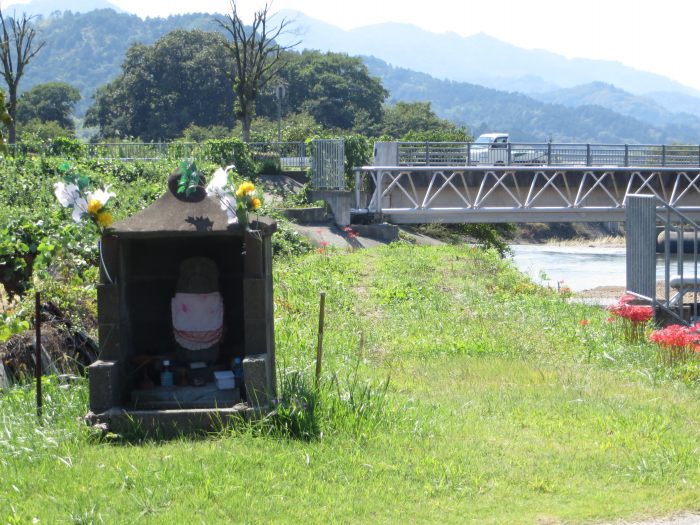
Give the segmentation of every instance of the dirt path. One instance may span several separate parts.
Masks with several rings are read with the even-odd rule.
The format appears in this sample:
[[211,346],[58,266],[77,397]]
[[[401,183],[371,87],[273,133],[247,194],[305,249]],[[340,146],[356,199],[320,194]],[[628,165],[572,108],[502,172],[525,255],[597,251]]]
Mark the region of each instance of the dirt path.
[[607,523],[603,525],[700,525],[700,514],[683,513],[673,517],[664,518],[641,521],[619,521]]
[[[626,291],[624,286],[600,286],[588,290],[584,290],[576,293],[572,300],[574,302],[585,302],[591,304],[609,305],[617,301]],[[658,282],[656,292],[657,299],[661,299],[665,298],[665,287],[662,282]],[[691,302],[692,295],[688,294],[684,300]],[[671,296],[673,296],[674,291],[671,289]]]

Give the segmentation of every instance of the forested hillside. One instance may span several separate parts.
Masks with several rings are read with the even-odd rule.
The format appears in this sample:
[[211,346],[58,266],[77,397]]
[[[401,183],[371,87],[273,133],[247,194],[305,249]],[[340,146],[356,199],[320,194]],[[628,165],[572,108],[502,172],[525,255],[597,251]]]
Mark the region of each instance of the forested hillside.
[[618,113],[632,117],[655,126],[665,126],[668,134],[672,136],[700,136],[700,117],[688,113],[678,112],[672,112],[649,96],[635,95],[609,84],[601,82],[594,82],[571,88],[531,95],[535,99],[545,102],[557,103],[570,107],[577,107],[583,105],[598,105],[612,110]]
[[[541,95],[539,101],[527,95],[487,88],[474,84],[437,79],[426,74],[392,66],[376,58],[365,58],[370,73],[380,79],[382,86],[367,86],[369,92],[385,89],[389,94],[388,102],[407,101],[431,102],[433,111],[439,116],[469,128],[474,133],[497,130],[510,132],[515,141],[575,141],[618,143],[699,142],[700,118],[670,111],[651,99],[633,95],[608,84],[595,83]],[[82,97],[74,110],[81,117],[93,103],[95,91],[122,76],[127,52],[135,42],[150,46],[175,29],[199,29],[213,32],[219,29],[212,14],[195,14],[141,20],[138,16],[103,9],[81,14],[68,12],[38,19],[39,38],[47,44],[28,66],[19,91],[49,82],[62,81],[78,88]],[[295,53],[287,60],[290,66],[282,71],[281,79],[289,87],[284,114],[303,112],[312,116],[319,125],[370,133],[374,130],[381,132],[379,108],[366,105],[367,96],[358,92],[355,102],[346,97],[341,105],[335,91],[349,92],[344,84],[362,85],[351,79],[356,64],[349,70],[334,58],[325,58],[322,54]],[[260,114],[274,118],[277,112],[268,93],[262,94],[258,109]],[[180,132],[180,125],[170,133],[158,130],[145,134],[150,137],[167,137]],[[100,112],[112,111],[109,98],[103,98]],[[217,124],[230,127],[230,114],[226,114]],[[199,74],[205,84],[212,77],[203,69]],[[188,118],[190,122],[211,122],[211,119]],[[368,98],[382,101],[376,92]],[[120,123],[117,129],[131,129]],[[123,103],[131,107],[126,98],[122,97]]]
[[636,118],[623,115],[598,105],[582,105],[574,108],[563,105],[543,102],[522,94],[500,91],[472,84],[437,79],[425,74],[391,66],[375,58],[365,58],[371,73],[379,77],[390,94],[390,103],[401,100],[412,101],[431,100],[433,108],[439,116],[467,125],[475,133],[498,130],[510,132],[513,140],[526,141],[530,140],[563,142],[572,141],[618,143],[698,142],[697,135],[675,126],[653,126]]
[[82,99],[75,109],[78,114],[83,114],[90,105],[92,96],[97,88],[118,75],[127,49],[134,43],[151,44],[172,30],[198,28],[210,31],[215,30],[214,16],[209,14],[192,14],[142,20],[139,16],[116,12],[110,9],[101,9],[82,14],[66,12],[61,16],[44,18],[38,25],[40,30],[39,38],[46,41],[46,45],[26,69],[26,75],[20,87],[24,91],[35,85],[55,81],[67,82],[79,89]]

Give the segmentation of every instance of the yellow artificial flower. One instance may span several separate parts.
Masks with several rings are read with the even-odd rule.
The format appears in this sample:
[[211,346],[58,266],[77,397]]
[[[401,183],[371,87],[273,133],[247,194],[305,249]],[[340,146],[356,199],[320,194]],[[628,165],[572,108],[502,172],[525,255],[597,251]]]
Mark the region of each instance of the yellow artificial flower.
[[98,225],[104,228],[109,226],[112,224],[113,220],[112,214],[108,212],[103,212],[97,214],[96,218]]
[[97,215],[99,211],[103,206],[103,204],[100,200],[96,199],[92,199],[88,201],[87,209],[88,213],[92,215]]
[[255,186],[250,181],[246,181],[241,183],[238,188],[236,192],[236,197],[240,198],[246,195],[252,194],[255,190]]
[[258,197],[252,199],[252,208],[253,210],[257,210],[261,205],[261,201]]

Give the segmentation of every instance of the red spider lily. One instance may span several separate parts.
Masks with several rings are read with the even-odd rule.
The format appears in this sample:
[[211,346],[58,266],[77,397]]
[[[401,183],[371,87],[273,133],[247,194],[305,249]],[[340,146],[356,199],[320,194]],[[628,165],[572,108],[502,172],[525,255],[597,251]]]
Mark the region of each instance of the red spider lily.
[[631,295],[623,295],[616,304],[608,307],[607,309],[613,316],[609,320],[621,319],[623,323],[624,336],[627,341],[635,343],[641,341],[644,337],[645,324],[652,318],[654,312],[652,307],[648,305],[639,305],[631,304],[636,298]]
[[589,320],[585,319],[581,319],[579,322],[579,325],[582,326],[588,326],[589,324]]
[[343,231],[346,232],[347,236],[351,239],[355,238],[359,235],[349,226],[347,226],[343,228]]
[[615,305],[611,305],[607,309],[613,315],[627,320],[634,324],[640,324],[645,323],[653,317],[653,310],[651,306],[647,305],[634,305],[629,303],[637,298],[631,295],[623,295]]
[[325,241],[321,241],[323,242],[320,242],[321,247],[325,248],[326,247],[330,244],[329,243]]
[[689,327],[681,325],[671,325],[662,329],[653,331],[649,337],[650,341],[654,342],[664,347],[669,347],[684,348],[695,344],[700,340],[700,336],[694,327]]
[[690,327],[679,325],[671,325],[659,330],[653,331],[649,337],[650,341],[657,343],[660,348],[659,355],[662,361],[666,364],[672,365],[678,362],[683,362],[690,358],[692,355],[700,353],[700,332],[700,323]]

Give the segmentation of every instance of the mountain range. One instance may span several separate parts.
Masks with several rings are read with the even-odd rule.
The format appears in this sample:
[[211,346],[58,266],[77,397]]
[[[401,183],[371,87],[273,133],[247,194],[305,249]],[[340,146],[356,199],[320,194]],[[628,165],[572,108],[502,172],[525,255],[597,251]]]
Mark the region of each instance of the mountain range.
[[98,9],[112,9],[117,12],[123,12],[120,8],[114,4],[106,0],[33,0],[26,4],[10,4],[3,8],[3,11],[7,13],[21,13],[25,12],[29,15],[35,16],[48,17],[61,12],[68,11],[75,13],[84,13]]
[[[595,81],[605,81],[634,94],[669,91],[700,97],[700,92],[661,75],[638,70],[614,61],[596,60],[577,58],[570,59],[548,51],[523,49],[481,33],[466,38],[451,32],[436,34],[408,24],[386,23],[344,30],[295,11],[281,11],[280,14],[295,22],[303,47],[358,55],[375,56],[393,65],[425,73],[437,78],[473,83],[501,90],[529,93],[549,91]],[[297,35],[288,35],[289,41]]]
[[683,136],[675,136],[663,127],[658,127],[598,105],[582,105],[575,107],[544,102],[520,93],[510,93],[474,84],[437,79],[426,74],[392,66],[374,57],[365,57],[365,61],[371,73],[381,79],[382,83],[390,93],[390,102],[405,101],[430,101],[435,112],[440,116],[469,127],[474,134],[492,131],[505,131],[510,133],[512,140],[520,142],[535,141],[613,143],[643,143],[648,144],[691,140]]
[[[286,38],[303,41],[300,47],[362,55],[372,74],[378,76],[390,93],[389,102],[429,100],[438,115],[469,127],[473,131],[509,131],[516,140],[544,140],[646,143],[675,141],[700,144],[700,92],[657,74],[632,69],[617,62],[565,58],[550,52],[521,49],[483,34],[464,38],[453,33],[437,35],[405,24],[384,24],[346,31],[295,12],[280,12],[294,21],[297,31]],[[76,111],[81,115],[91,103],[91,97],[96,89],[117,76],[126,51],[134,43],[151,44],[170,31],[179,28],[217,30],[213,14],[194,14],[142,19],[135,15],[114,11],[106,0],[35,0],[16,6],[29,13],[42,15],[37,19],[39,37],[48,43],[28,66],[21,88],[50,81],[65,81],[78,87],[84,97]],[[87,7],[99,4],[107,8],[82,12]]]

